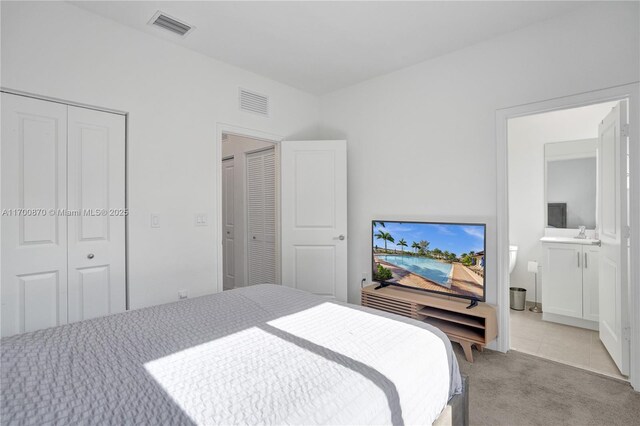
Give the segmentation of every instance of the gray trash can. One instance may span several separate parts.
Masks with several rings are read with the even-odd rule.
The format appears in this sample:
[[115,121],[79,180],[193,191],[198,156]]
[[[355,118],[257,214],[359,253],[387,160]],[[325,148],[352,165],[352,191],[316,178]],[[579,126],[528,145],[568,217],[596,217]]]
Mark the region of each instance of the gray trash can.
[[526,290],[527,289],[515,287],[510,287],[510,308],[514,310],[521,311],[525,310]]

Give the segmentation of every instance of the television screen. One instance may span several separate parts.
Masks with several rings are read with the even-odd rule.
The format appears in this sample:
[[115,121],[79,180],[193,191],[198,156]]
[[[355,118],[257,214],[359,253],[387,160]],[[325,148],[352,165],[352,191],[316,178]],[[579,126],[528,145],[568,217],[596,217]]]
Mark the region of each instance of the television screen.
[[386,285],[396,285],[468,299],[481,301],[485,301],[485,224],[455,223],[372,221],[373,280]]

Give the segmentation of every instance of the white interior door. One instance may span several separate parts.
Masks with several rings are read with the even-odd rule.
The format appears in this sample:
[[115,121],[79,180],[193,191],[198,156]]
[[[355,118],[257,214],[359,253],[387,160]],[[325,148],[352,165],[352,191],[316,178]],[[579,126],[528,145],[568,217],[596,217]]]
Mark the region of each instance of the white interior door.
[[600,253],[599,278],[599,332],[600,338],[623,375],[629,373],[628,306],[628,278],[626,225],[628,224],[626,191],[627,183],[627,143],[624,128],[627,122],[626,101],[622,101],[605,117],[599,127],[598,176],[599,181],[598,204],[599,219],[598,228],[602,245]]
[[235,231],[234,227],[236,210],[235,207],[235,199],[234,158],[230,158],[222,161],[222,209],[223,231],[223,291],[235,288],[235,257],[234,253],[235,247],[234,239],[235,235]]
[[126,310],[125,256],[125,116],[88,109],[68,106],[68,206],[70,211],[81,213],[68,217],[68,314],[69,322],[92,318]]
[[342,301],[347,301],[347,174],[346,141],[283,141],[281,145],[282,261],[282,284],[317,294],[332,297]]
[[246,202],[247,224],[247,285],[253,285],[265,283],[276,283],[276,195],[275,152],[273,147],[269,149],[252,153],[246,154]]
[[56,214],[56,209],[65,209],[67,204],[66,181],[67,153],[67,106],[55,103],[2,93],[2,115],[1,174],[2,182],[1,207],[2,211],[1,226],[1,324],[2,337],[67,323],[67,220],[65,216]]

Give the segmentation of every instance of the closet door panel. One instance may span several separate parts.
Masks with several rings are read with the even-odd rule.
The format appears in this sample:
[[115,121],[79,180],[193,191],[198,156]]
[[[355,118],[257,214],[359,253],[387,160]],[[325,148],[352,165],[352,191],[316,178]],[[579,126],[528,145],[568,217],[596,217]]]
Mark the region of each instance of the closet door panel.
[[1,285],[0,289],[2,337],[67,323],[67,219],[60,210],[66,209],[67,106],[20,96],[2,93],[1,194],[2,224]]
[[247,245],[248,285],[276,282],[276,249],[275,244],[276,222],[276,195],[275,156],[274,149],[247,154],[246,171],[247,207],[248,241]]
[[69,321],[71,322],[124,311],[126,303],[125,264],[125,118],[119,115],[69,106],[68,171],[68,199],[69,209],[80,214],[69,217],[69,254],[68,258],[69,272]]
[[235,193],[235,167],[234,158],[230,158],[222,162],[222,209],[223,231],[223,290],[234,289],[236,284],[235,239],[235,216],[236,212]]

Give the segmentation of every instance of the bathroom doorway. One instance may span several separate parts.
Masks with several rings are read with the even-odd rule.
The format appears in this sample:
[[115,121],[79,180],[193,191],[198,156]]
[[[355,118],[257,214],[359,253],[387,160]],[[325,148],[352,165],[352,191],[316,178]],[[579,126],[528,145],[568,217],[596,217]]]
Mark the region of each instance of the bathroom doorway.
[[[623,188],[621,176],[629,177],[628,146],[626,140],[614,139],[621,135],[620,128],[628,122],[628,99],[624,99],[509,118],[507,123],[509,286],[514,295],[509,311],[510,349],[515,350],[626,380],[629,373],[629,344],[615,339],[625,339],[623,325],[628,321],[628,310],[619,294],[628,292],[629,239],[623,237],[628,227],[629,186],[627,178]],[[517,299],[526,293],[524,307]],[[618,257],[610,257],[615,250]]]

